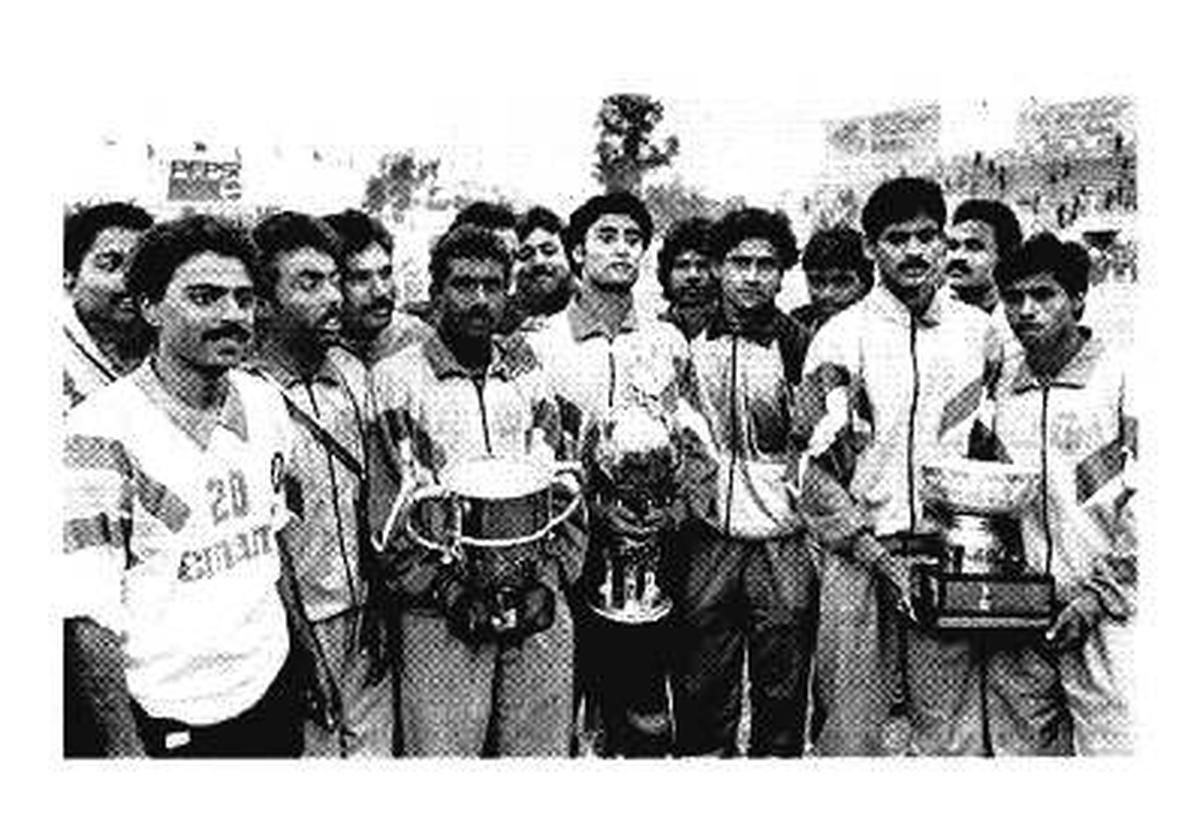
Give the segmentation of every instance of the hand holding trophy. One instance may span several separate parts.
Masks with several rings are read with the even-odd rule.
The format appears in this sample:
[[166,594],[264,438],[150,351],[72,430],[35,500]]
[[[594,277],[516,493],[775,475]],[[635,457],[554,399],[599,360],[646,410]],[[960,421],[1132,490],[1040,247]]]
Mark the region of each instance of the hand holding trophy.
[[599,584],[590,595],[591,608],[601,616],[621,624],[647,624],[659,620],[670,611],[671,601],[661,590],[659,573],[664,535],[671,525],[670,510],[675,494],[675,477],[678,461],[667,422],[644,405],[632,404],[614,409],[613,413],[594,427],[585,440],[584,465],[593,494],[603,572]]

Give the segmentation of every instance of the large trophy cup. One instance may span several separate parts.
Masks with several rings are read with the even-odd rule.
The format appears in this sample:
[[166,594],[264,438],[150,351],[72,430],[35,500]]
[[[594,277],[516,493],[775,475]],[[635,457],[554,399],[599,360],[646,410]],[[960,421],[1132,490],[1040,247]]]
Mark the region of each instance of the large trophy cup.
[[[565,462],[543,463],[528,457],[502,457],[484,456],[457,463],[443,471],[440,483],[417,489],[406,501],[394,508],[388,523],[399,521],[406,536],[415,544],[440,556],[444,563],[458,566],[472,586],[487,594],[493,630],[501,633],[515,628],[519,593],[534,578],[549,535],[573,514],[583,500],[577,479],[580,471],[579,463]],[[390,524],[384,535],[390,535]]]
[[938,629],[1045,629],[1052,623],[1054,604],[1054,582],[1048,571],[1034,571],[1025,557],[1019,524],[1019,512],[1033,501],[1041,478],[1037,469],[1014,464],[970,459],[956,459],[922,466],[925,512],[937,528],[936,541],[928,558],[913,567],[918,615],[929,625]]
[[[584,464],[593,494],[601,500],[618,501],[635,514],[643,515],[651,508],[669,507],[674,497],[678,459],[666,421],[643,405],[631,404],[617,409],[585,439]],[[602,566],[599,583],[591,585],[588,602],[594,612],[611,621],[626,625],[639,625],[653,623],[665,617],[672,607],[671,601],[660,587],[661,542],[658,537],[636,542],[626,537],[605,536],[598,543]]]

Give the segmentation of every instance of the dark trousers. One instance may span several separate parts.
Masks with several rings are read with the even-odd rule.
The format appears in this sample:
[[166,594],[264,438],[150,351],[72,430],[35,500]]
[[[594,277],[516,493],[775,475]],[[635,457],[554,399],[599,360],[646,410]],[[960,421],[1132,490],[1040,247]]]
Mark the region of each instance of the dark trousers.
[[261,699],[248,709],[231,719],[207,726],[193,726],[177,720],[151,717],[134,702],[134,715],[140,735],[148,756],[163,758],[279,758],[300,756],[303,750],[303,709],[298,671],[294,656],[290,655]]
[[647,757],[668,755],[670,747],[671,731],[667,691],[666,630],[663,622],[646,625],[622,625],[603,618],[584,608],[578,614],[577,636],[581,687],[602,734],[600,752],[605,756]]
[[676,604],[672,622],[671,675],[676,727],[676,751],[682,755],[733,756],[737,750],[736,738],[741,709],[743,658],[749,653],[751,729],[749,750],[750,756],[798,756],[803,754],[809,673],[817,618],[817,579],[811,550],[801,536],[791,536],[759,541],[729,538],[695,521],[680,531],[671,553],[672,591]]
[[69,758],[86,757],[102,757],[104,753],[102,737],[99,727],[86,701],[77,676],[79,667],[75,653],[64,635],[63,646],[63,674],[64,682],[63,705],[63,740],[64,756]]
[[669,755],[671,738],[670,706],[667,697],[666,635],[664,622],[642,625],[623,625],[597,615],[589,606],[602,579],[604,555],[593,536],[580,579],[570,590],[568,597],[575,622],[575,641],[576,702],[583,699],[587,714],[583,728],[601,736],[595,745],[600,756],[652,757]]

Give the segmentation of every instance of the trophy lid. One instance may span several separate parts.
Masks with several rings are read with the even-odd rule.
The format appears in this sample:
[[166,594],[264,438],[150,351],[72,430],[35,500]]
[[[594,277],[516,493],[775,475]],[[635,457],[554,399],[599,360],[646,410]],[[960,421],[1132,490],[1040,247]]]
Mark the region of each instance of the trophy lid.
[[543,463],[526,456],[480,456],[460,462],[448,468],[441,474],[444,487],[461,496],[489,500],[519,498],[547,489],[550,485],[553,477],[552,470]]
[[1033,465],[951,458],[928,463],[922,466],[923,496],[927,502],[943,505],[952,510],[962,510],[986,514],[998,514],[1009,513],[1019,509],[1032,499],[1040,479],[1040,471]]

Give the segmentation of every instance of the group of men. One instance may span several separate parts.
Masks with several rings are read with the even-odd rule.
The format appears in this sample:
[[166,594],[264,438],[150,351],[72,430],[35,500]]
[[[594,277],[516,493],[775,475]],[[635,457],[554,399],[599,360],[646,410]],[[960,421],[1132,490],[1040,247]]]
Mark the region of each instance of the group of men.
[[[1023,241],[1019,222],[1002,202],[964,201],[950,217],[936,182],[902,177],[878,186],[855,228],[819,229],[801,249],[786,215],[751,207],[679,222],[663,236],[656,265],[668,309],[658,317],[637,306],[632,292],[656,229],[642,201],[627,192],[592,196],[563,221],[544,207],[517,216],[495,203],[469,206],[431,247],[429,303],[398,307],[389,232],[365,213],[269,215],[250,230],[204,215],[158,223],[137,207],[111,203],[70,214],[65,225],[64,660],[67,755],[236,756],[477,755],[736,756],[744,693],[749,693],[750,756],[1128,753],[1132,749],[1130,680],[1136,587],[1133,462],[1137,435],[1122,359],[1081,321],[1088,284],[1086,251],[1044,233]],[[671,493],[635,507],[585,476],[576,482],[584,506],[537,546],[501,623],[494,594],[450,555],[431,551],[403,529],[419,493],[479,456],[578,461],[614,414],[640,404],[664,421],[678,454]],[[923,463],[982,454],[1042,468],[1037,503],[1019,515],[1029,566],[1054,576],[1059,601],[1050,631],[1019,634],[938,633],[916,622],[903,538],[928,527],[919,480]],[[606,555],[625,542],[661,547],[662,585],[675,607],[661,622],[617,624],[587,609]],[[812,301],[788,314],[776,304],[784,276],[800,262]]]

